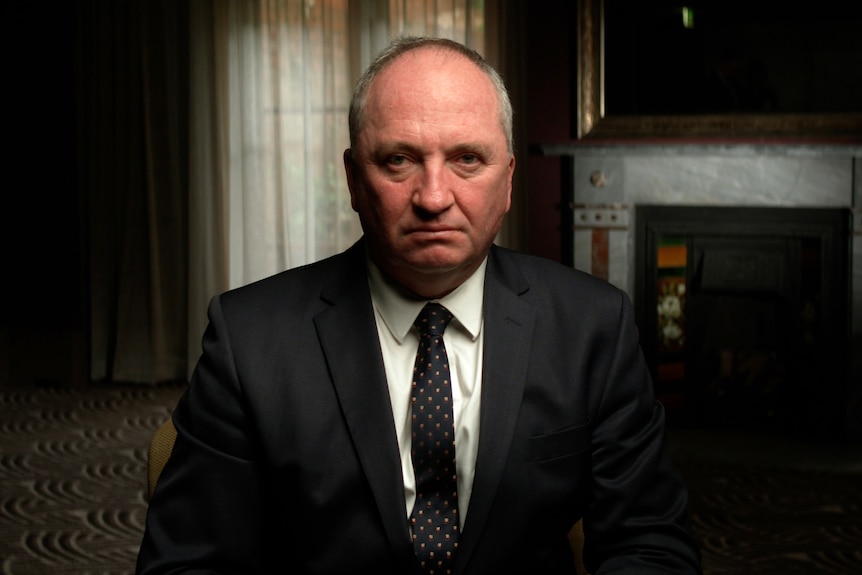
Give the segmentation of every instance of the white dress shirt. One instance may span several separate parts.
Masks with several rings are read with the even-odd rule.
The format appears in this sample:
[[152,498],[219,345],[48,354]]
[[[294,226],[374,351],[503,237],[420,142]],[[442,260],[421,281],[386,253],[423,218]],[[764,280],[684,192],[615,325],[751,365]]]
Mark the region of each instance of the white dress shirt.
[[[444,333],[444,341],[449,361],[452,384],[457,486],[460,526],[463,527],[471,495],[479,437],[479,429],[483,343],[482,339],[484,282],[486,259],[472,276],[454,291],[437,301],[446,307],[454,316]],[[427,301],[412,298],[385,276],[369,258],[368,263],[370,289],[388,385],[400,453],[405,493],[406,517],[410,517],[415,502],[416,490],[414,471],[411,458],[411,383],[419,336],[413,325],[414,320]]]

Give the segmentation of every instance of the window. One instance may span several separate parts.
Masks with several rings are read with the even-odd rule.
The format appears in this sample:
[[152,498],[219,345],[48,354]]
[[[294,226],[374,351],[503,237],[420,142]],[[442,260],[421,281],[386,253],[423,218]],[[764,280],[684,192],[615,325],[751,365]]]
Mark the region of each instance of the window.
[[[472,0],[389,0],[260,0],[219,2],[208,6],[212,18],[199,28],[198,51],[193,48],[192,67],[208,66],[213,75],[192,83],[193,103],[202,109],[198,133],[192,125],[192,182],[213,184],[192,190],[204,209],[198,216],[198,230],[209,230],[212,235],[228,231],[223,239],[211,237],[202,247],[216,266],[223,265],[229,285],[208,290],[208,295],[331,255],[352,244],[361,235],[358,220],[350,208],[342,161],[343,150],[349,146],[347,115],[353,81],[392,36],[402,34],[443,36],[462,41],[481,51],[484,46],[484,2]],[[194,17],[203,18],[200,12],[192,10]],[[207,248],[224,245],[224,250]]]

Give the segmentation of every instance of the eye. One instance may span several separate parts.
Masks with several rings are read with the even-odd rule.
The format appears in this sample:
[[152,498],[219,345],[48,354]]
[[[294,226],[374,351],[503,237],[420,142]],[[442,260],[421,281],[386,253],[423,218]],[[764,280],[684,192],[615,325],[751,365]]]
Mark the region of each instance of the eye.
[[406,156],[397,154],[386,157],[385,162],[387,166],[394,167],[401,167],[407,165],[409,161]]
[[469,153],[461,155],[459,159],[461,163],[469,165],[475,164],[479,162],[479,155]]

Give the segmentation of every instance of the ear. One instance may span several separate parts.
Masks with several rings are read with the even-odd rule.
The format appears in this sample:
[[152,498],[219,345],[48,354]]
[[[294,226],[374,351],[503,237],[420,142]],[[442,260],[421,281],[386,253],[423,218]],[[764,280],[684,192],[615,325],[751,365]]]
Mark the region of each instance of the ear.
[[358,211],[357,207],[358,203],[356,190],[358,185],[356,180],[358,176],[356,173],[356,164],[353,158],[352,149],[348,148],[343,151],[343,160],[348,188],[350,196],[351,207],[354,211]]
[[515,167],[515,157],[513,153],[510,159],[508,167],[508,185],[507,194],[506,209],[506,213],[508,213],[511,207],[513,186],[513,178]]

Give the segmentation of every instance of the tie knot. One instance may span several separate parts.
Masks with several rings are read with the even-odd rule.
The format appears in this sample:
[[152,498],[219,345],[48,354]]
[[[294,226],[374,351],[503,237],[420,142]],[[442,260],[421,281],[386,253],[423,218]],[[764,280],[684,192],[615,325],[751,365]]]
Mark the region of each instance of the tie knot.
[[453,315],[448,309],[439,303],[429,302],[424,307],[417,316],[414,325],[421,335],[442,335]]

